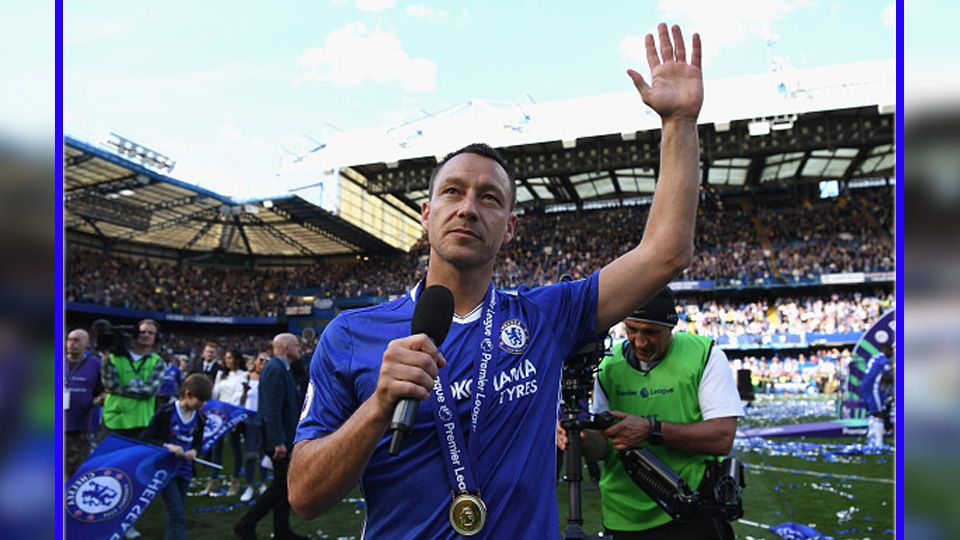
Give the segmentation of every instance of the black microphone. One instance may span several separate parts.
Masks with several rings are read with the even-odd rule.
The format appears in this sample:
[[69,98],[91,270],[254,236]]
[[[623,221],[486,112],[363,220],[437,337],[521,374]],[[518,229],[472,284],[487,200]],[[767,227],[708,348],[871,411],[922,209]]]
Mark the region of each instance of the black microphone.
[[[436,346],[440,346],[449,332],[454,310],[454,300],[451,291],[442,285],[432,285],[421,292],[416,303],[411,323],[411,335],[423,333],[427,335]],[[407,398],[399,401],[394,412],[390,428],[393,432],[388,454],[398,456],[403,435],[410,432],[413,427],[419,404],[419,400]]]

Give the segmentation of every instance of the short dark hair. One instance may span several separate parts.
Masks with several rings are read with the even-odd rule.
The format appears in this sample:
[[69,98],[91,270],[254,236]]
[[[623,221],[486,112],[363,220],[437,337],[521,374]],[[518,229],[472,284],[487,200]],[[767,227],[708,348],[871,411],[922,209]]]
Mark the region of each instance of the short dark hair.
[[205,402],[211,399],[212,394],[213,384],[205,374],[199,373],[195,373],[188,376],[181,386],[180,395],[183,396],[188,392],[193,397]]
[[439,172],[448,161],[460,154],[470,153],[482,156],[490,159],[498,163],[504,170],[507,176],[510,192],[509,197],[511,210],[515,207],[516,199],[516,186],[513,172],[511,168],[507,163],[505,158],[495,149],[485,143],[472,143],[457,150],[451,152],[444,156],[442,160],[435,166],[431,172],[428,190],[428,199],[432,198],[435,180]]

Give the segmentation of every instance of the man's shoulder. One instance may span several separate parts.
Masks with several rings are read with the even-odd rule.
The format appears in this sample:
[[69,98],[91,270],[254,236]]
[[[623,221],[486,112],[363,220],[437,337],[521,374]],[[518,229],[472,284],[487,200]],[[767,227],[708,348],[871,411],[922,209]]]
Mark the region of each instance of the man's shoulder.
[[396,318],[411,317],[414,303],[408,292],[392,300],[375,305],[344,310],[333,319],[330,324],[352,324],[356,322],[366,321],[388,320]]
[[266,373],[275,371],[279,369],[283,369],[282,362],[283,364],[283,360],[276,356],[271,356],[265,364],[263,369],[261,373],[261,377]]
[[101,364],[101,360],[99,356],[93,353],[88,351],[85,358],[84,362],[89,362],[91,366],[95,366],[99,368]]
[[358,336],[367,336],[370,331],[379,332],[383,325],[400,324],[408,324],[412,317],[414,303],[408,293],[393,300],[372,306],[345,310],[338,314],[323,330],[323,340],[351,340]]
[[570,300],[574,298],[574,292],[583,293],[598,280],[599,270],[585,277],[569,281],[550,283],[530,288],[525,285],[521,285],[513,292],[500,291],[505,297],[514,297],[517,301],[533,303],[539,305],[545,302]]

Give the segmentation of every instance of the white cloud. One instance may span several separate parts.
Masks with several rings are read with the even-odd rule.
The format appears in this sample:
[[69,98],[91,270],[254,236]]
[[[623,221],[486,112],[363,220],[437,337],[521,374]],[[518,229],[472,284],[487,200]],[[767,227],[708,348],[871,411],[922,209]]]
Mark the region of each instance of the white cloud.
[[896,6],[893,2],[884,8],[881,13],[880,17],[882,21],[884,27],[895,29],[897,24],[897,13]]
[[[703,58],[705,66],[725,49],[733,48],[751,40],[765,41],[775,35],[773,25],[797,9],[808,5],[808,0],[729,0],[725,2],[704,2],[700,0],[661,0],[658,4],[658,13],[661,20],[670,24],[680,24],[683,30],[689,56],[691,35],[695,32],[700,34],[704,45]],[[628,35],[617,45],[622,57],[635,66],[647,66],[643,35]],[[656,35],[655,26],[647,31]]]
[[437,65],[427,58],[411,58],[404,50],[400,41],[395,35],[375,29],[370,32],[362,22],[355,22],[331,31],[326,37],[323,46],[306,49],[298,59],[298,64],[305,69],[302,79],[328,82],[340,86],[358,86],[368,80],[382,84],[400,82],[406,92],[433,92],[436,88]]
[[387,9],[392,8],[395,4],[395,0],[356,0],[356,6],[360,11],[375,12],[383,11]]
[[405,14],[415,17],[422,18],[434,21],[442,21],[448,18],[449,14],[445,9],[435,10],[431,7],[426,5],[407,5],[405,9]]

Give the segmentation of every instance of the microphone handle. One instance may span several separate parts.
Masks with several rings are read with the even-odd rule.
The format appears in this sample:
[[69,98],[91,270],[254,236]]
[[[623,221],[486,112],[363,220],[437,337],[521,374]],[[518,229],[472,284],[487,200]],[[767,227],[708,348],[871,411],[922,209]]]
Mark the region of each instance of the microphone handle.
[[420,406],[420,402],[414,399],[401,399],[397,404],[397,408],[393,410],[393,421],[390,422],[390,427],[393,431],[393,436],[390,440],[390,455],[394,456],[400,453],[400,445],[404,435],[413,430],[413,422],[417,415],[417,410]]
[[403,437],[407,433],[412,431],[420,402],[416,399],[406,398],[398,401],[389,427],[393,431],[388,452],[390,456],[398,456]]

